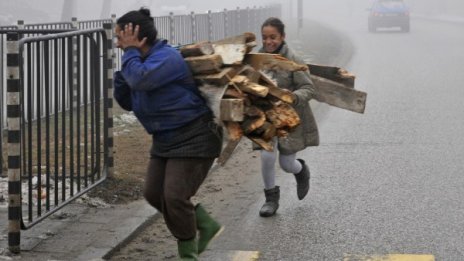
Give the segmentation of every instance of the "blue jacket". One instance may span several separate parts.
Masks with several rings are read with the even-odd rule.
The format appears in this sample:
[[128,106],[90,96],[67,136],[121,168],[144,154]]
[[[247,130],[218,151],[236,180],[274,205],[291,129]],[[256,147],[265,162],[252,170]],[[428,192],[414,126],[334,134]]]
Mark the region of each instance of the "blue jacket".
[[132,110],[141,123],[150,134],[160,133],[178,128],[184,126],[193,120],[210,111],[203,98],[200,94],[191,74],[190,70],[179,52],[168,44],[166,40],[158,40],[144,58],[137,48],[132,48],[126,49],[122,57],[122,67],[121,71],[117,71],[114,76],[114,97],[123,109],[131,111]]

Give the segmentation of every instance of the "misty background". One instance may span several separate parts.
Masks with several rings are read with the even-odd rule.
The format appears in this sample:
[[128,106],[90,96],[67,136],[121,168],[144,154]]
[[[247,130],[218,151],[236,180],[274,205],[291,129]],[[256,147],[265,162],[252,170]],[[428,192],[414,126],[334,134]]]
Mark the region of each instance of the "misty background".
[[[252,1],[246,0],[222,1],[200,0],[125,0],[0,0],[0,25],[7,25],[16,24],[18,20],[24,20],[26,24],[70,21],[70,17],[76,17],[80,20],[92,20],[109,18],[113,14],[119,16],[130,10],[138,9],[142,6],[149,7],[153,16],[161,16],[168,15],[171,11],[175,14],[202,13],[209,11],[215,12],[239,8],[242,9],[265,6],[276,4],[282,4],[282,18],[288,22],[296,18],[297,0],[256,0]],[[350,12],[352,16],[367,15],[366,9],[370,6],[372,0],[303,0],[303,12],[304,18],[311,18],[315,11],[318,15],[335,15],[339,12]],[[441,16],[464,17],[464,0],[405,0],[411,9],[411,13],[423,16]]]

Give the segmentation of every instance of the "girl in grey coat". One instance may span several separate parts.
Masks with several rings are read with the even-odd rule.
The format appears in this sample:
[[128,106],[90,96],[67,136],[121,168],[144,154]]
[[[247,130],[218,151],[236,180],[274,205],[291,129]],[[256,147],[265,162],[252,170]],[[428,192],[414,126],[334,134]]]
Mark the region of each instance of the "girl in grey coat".
[[[279,207],[280,189],[275,184],[275,164],[278,152],[279,165],[286,172],[294,174],[297,184],[297,196],[301,200],[305,197],[309,190],[309,185],[310,171],[304,160],[297,158],[296,153],[302,150],[309,146],[318,146],[319,140],[317,126],[312,112],[309,103],[315,92],[309,73],[300,71],[295,72],[281,71],[274,71],[272,70],[265,73],[277,82],[278,86],[292,91],[295,99],[292,105],[297,112],[301,120],[301,124],[292,131],[287,137],[274,139],[274,151],[270,152],[262,150],[261,153],[262,175],[264,183],[264,189],[266,201],[260,210],[260,216],[265,217],[273,216]],[[261,28],[263,47],[259,52],[279,54],[288,59],[300,64],[305,64],[289,48],[285,42],[285,34],[284,25],[280,19],[272,17],[264,22]]]

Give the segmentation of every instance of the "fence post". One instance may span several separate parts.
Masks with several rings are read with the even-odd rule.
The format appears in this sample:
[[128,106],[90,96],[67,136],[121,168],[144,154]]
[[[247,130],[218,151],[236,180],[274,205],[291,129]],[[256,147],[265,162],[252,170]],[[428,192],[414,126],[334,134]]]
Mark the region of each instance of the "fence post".
[[234,34],[239,34],[241,29],[240,23],[241,19],[240,11],[240,7],[237,7],[236,12],[237,16],[236,14],[236,25]]
[[170,12],[169,15],[170,34],[170,38],[169,41],[171,44],[175,44],[174,39],[175,41],[175,30],[174,17],[174,13],[172,12]]
[[115,57],[114,52],[113,27],[111,23],[106,23],[102,25],[105,30],[107,38],[107,58],[106,62],[107,66],[107,77],[106,81],[107,91],[107,119],[104,120],[107,124],[107,128],[105,128],[107,132],[107,146],[104,147],[107,149],[107,167],[108,165],[107,173],[108,177],[112,177],[114,173],[114,161],[113,148],[114,144],[113,125],[114,124],[113,117],[113,83],[114,63]]
[[224,19],[224,38],[227,38],[228,36],[227,32],[228,32],[229,27],[228,25],[229,21],[228,20],[227,9],[224,9],[224,17],[223,15]]
[[7,40],[7,111],[8,133],[8,147],[7,151],[8,159],[8,222],[8,240],[9,250],[14,253],[20,253],[20,248],[21,211],[21,172],[20,167],[21,161],[20,148],[21,136],[20,119],[21,115],[20,98],[19,60],[19,35],[16,33],[7,33]]
[[207,15],[208,13],[208,40],[211,41],[212,41],[213,37],[213,29],[212,14],[211,10],[208,10]]
[[[78,79],[79,75],[78,56],[78,37],[74,36],[71,40],[72,56],[72,71],[71,90],[72,92],[70,104],[69,119],[69,131],[70,137],[69,141],[70,149],[70,183],[71,181],[70,191],[71,195],[74,195],[74,183],[75,181],[74,176],[75,172],[81,167],[76,165],[77,169],[74,168],[76,163],[75,159],[74,146],[76,145],[79,149],[81,144],[75,144],[75,139],[76,135],[75,132],[79,128],[79,124],[76,120],[76,126],[74,126],[75,117],[77,118],[79,108],[78,97],[78,90],[79,86]],[[72,25],[71,24],[72,29],[77,30],[79,25],[76,17],[72,17],[71,21]],[[79,184],[76,191],[80,191],[80,186]]]
[[197,41],[196,24],[196,17],[194,12],[192,11],[190,14],[191,23],[192,37],[192,43],[196,43]]

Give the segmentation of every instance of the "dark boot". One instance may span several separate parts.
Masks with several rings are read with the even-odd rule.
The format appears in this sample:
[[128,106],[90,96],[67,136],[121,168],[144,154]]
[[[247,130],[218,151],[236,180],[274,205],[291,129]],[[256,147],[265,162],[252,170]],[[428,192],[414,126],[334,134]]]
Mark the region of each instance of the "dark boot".
[[297,195],[299,200],[302,200],[307,194],[309,190],[310,186],[309,181],[310,177],[310,173],[309,168],[305,163],[305,161],[301,159],[297,159],[302,165],[302,169],[299,173],[295,174],[294,175],[296,179],[297,185]]
[[261,217],[268,217],[273,216],[276,212],[279,206],[280,192],[279,186],[275,186],[274,188],[268,190],[264,189],[264,190],[266,201],[262,207],[259,213]]
[[178,240],[178,251],[180,259],[180,260],[185,261],[198,261],[198,247],[196,239],[192,239],[190,240]]
[[223,228],[219,223],[214,220],[200,204],[198,204],[195,209],[197,227],[199,231],[198,250],[198,254],[202,253],[206,248],[209,242],[216,237],[222,232]]

